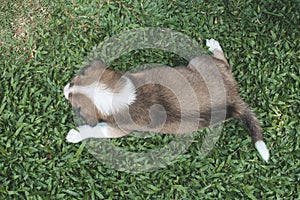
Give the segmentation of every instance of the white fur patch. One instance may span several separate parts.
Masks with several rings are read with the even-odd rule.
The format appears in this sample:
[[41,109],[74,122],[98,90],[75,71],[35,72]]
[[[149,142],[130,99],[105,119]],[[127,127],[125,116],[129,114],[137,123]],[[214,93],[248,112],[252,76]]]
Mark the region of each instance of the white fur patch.
[[255,145],[256,148],[262,157],[266,162],[268,162],[270,154],[269,156],[269,152],[267,148],[265,143],[261,140],[260,140],[256,142]]
[[97,108],[102,114],[107,116],[108,115],[113,114],[126,107],[127,107],[133,103],[136,99],[136,92],[135,87],[131,80],[129,78],[125,78],[126,82],[122,89],[117,93],[115,93],[109,88],[105,85],[100,83],[94,83],[90,85],[86,86],[74,86],[70,88],[68,83],[64,88],[64,94],[67,99],[68,99],[69,92],[70,93],[79,93],[84,95],[90,99],[91,99],[94,104]]
[[218,50],[223,52],[223,51],[218,41],[214,39],[207,39],[206,42],[206,46],[210,47],[209,48],[209,51],[213,52],[214,50]]
[[77,127],[78,131],[73,129],[70,130],[66,138],[68,142],[75,143],[81,142],[83,140],[90,138],[110,138],[109,136],[107,124],[105,123],[101,123],[94,127],[93,127],[86,125],[81,126]]
[[105,86],[100,84],[100,85],[95,86],[98,88],[94,91],[94,97],[90,96],[90,94],[85,94],[91,99],[92,99],[97,108],[99,109],[101,113],[105,115],[109,115],[115,113],[124,108],[127,107],[133,103],[136,99],[135,87],[131,81],[132,80],[126,79],[126,83],[122,89],[117,93],[113,93],[110,89]]

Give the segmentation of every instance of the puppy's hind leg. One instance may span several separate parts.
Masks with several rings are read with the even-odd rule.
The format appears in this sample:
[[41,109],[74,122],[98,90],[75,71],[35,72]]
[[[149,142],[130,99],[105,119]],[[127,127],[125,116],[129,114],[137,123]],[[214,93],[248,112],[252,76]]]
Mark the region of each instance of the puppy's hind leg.
[[206,42],[206,46],[210,47],[209,48],[209,52],[210,51],[212,52],[214,57],[219,59],[223,61],[227,64],[228,64],[228,62],[224,55],[224,53],[218,41],[214,39],[207,39]]

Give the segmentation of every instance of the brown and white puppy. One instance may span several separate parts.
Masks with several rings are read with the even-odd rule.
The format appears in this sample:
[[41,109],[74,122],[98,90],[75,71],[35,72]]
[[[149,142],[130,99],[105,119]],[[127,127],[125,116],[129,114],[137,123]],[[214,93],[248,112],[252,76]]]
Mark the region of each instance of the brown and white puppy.
[[71,129],[67,136],[69,142],[76,143],[88,138],[117,138],[127,135],[133,131],[147,131],[173,134],[177,134],[193,132],[199,129],[222,122],[230,118],[241,120],[249,133],[255,146],[265,161],[268,161],[269,155],[268,149],[263,141],[262,130],[256,117],[240,97],[238,91],[237,85],[231,73],[229,65],[219,44],[215,39],[207,40],[207,45],[214,56],[205,55],[199,56],[191,60],[188,66],[171,68],[169,67],[161,67],[144,70],[136,73],[122,73],[107,69],[102,61],[98,60],[92,61],[89,66],[85,68],[68,84],[64,88],[64,94],[74,108],[89,125],[79,126],[77,130]]

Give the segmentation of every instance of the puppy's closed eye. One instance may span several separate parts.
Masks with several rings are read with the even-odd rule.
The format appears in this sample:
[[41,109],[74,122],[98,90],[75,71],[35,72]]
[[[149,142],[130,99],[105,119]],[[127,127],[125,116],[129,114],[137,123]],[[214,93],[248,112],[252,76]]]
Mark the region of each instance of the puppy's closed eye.
[[71,102],[72,96],[73,98],[73,93],[70,92],[68,95],[69,102],[70,100]]
[[73,87],[74,86],[74,82],[71,82],[69,85],[69,87]]

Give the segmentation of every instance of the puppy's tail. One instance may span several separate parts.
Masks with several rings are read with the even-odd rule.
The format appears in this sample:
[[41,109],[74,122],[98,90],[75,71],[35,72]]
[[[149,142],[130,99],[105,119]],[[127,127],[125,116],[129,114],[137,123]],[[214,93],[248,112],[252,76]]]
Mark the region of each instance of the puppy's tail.
[[247,108],[245,112],[242,114],[241,119],[244,124],[245,128],[248,132],[249,133],[254,144],[256,148],[262,157],[266,162],[268,162],[270,155],[265,143],[263,140],[262,130],[257,119],[254,114],[251,110]]

